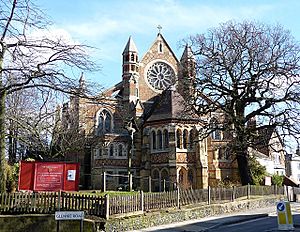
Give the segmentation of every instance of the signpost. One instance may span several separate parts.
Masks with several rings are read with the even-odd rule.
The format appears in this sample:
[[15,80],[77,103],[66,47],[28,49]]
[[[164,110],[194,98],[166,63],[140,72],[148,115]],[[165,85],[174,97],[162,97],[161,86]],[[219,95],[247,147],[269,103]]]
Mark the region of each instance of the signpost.
[[279,202],[278,202],[276,206],[277,212],[278,230],[282,230],[289,231],[294,229],[293,224],[293,220],[291,212],[290,203],[291,202],[281,201]]
[[55,214],[55,220],[57,220],[58,222],[57,232],[59,232],[59,221],[63,220],[80,220],[80,232],[83,232],[83,225],[84,215],[84,211],[56,211]]

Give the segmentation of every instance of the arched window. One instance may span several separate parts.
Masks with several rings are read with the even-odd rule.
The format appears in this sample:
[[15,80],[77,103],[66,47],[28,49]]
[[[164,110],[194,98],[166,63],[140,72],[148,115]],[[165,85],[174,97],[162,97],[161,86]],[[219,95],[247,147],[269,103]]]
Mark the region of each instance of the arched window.
[[164,168],[161,172],[161,190],[164,191],[169,191],[170,188],[168,187],[170,186],[169,175],[168,171],[165,169]]
[[177,148],[181,148],[182,142],[182,134],[180,129],[177,129],[176,134],[176,146]]
[[123,156],[123,146],[124,145],[120,144],[118,146],[118,156]]
[[156,135],[155,131],[152,131],[151,135],[152,143],[152,149],[155,150],[156,148]]
[[98,126],[97,131],[98,135],[110,132],[112,132],[112,117],[109,111],[104,109],[105,110],[101,111],[98,117]]
[[183,132],[183,148],[186,149],[187,149],[188,139],[188,131],[185,129]]
[[112,120],[110,119],[112,119],[110,114],[108,113],[106,114],[105,123],[105,132],[111,132],[112,122]]
[[190,149],[193,149],[194,148],[195,138],[195,131],[193,128],[190,132],[189,137],[189,145]]
[[113,156],[114,154],[114,147],[112,143],[109,148],[109,156]]
[[163,147],[164,145],[164,149],[167,148],[169,148],[169,134],[167,129],[165,129],[163,133],[164,142]]
[[213,140],[221,140],[221,132],[218,128],[218,121],[214,118],[212,118],[210,123],[211,125],[210,124],[212,131],[211,136]]
[[131,61],[134,61],[134,54],[132,52],[131,57]]
[[157,136],[158,146],[157,147],[158,149],[162,149],[162,140],[163,142],[162,132],[159,130],[158,129]]
[[159,43],[158,47],[159,53],[162,53],[163,52],[163,48],[162,43]]

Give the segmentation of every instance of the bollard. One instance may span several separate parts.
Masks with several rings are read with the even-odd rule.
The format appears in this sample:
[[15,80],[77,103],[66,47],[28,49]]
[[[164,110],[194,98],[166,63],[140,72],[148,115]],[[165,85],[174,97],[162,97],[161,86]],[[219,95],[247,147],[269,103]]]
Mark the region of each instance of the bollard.
[[294,229],[293,224],[293,220],[291,212],[290,202],[286,201],[279,201],[276,206],[277,212],[278,230],[285,231],[289,231]]

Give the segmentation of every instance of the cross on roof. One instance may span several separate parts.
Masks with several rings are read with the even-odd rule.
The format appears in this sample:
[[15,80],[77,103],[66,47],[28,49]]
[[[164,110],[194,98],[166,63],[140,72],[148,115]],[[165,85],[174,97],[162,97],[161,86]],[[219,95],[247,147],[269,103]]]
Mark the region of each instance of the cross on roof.
[[163,26],[159,25],[157,27],[159,31],[159,35],[161,33],[162,27]]

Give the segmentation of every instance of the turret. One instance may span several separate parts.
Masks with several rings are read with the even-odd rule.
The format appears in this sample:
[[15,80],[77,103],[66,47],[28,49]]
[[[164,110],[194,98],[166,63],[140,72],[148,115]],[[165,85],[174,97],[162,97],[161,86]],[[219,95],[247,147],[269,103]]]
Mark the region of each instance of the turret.
[[186,45],[182,56],[180,60],[181,69],[180,70],[181,75],[180,76],[178,84],[178,89],[179,91],[185,99],[188,99],[193,93],[194,89],[194,85],[196,76],[196,72],[195,68],[196,64],[194,55],[190,46]]
[[128,41],[122,54],[123,58],[123,72],[122,76],[123,78],[124,96],[124,100],[129,100],[129,102],[133,102],[136,103],[136,102],[139,97],[139,84],[138,86],[139,76],[138,72],[139,70],[138,51],[135,44],[133,40],[130,36]]
[[128,41],[122,54],[123,56],[123,77],[130,73],[137,73],[138,71],[138,51],[135,44],[133,40],[130,36]]

